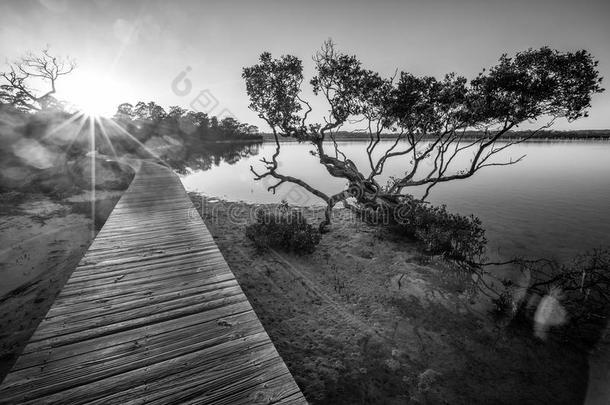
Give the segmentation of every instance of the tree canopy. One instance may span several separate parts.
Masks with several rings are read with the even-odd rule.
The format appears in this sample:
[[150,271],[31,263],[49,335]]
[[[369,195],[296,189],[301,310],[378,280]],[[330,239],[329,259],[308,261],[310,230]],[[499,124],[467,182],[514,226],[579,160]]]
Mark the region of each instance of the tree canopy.
[[[270,177],[278,181],[268,188],[273,192],[283,183],[290,182],[303,187],[326,202],[328,207],[325,225],[330,222],[330,210],[337,202],[350,200],[352,209],[392,212],[411,197],[409,187],[424,186],[425,190],[421,200],[426,199],[432,187],[439,183],[467,178],[484,167],[515,164],[524,157],[502,162],[493,159],[498,153],[535,135],[537,131],[549,128],[558,117],[571,121],[586,116],[593,95],[603,91],[596,61],[587,50],[562,52],[546,47],[519,52],[514,56],[502,55],[497,64],[471,80],[452,72],[440,79],[430,76],[418,76],[403,71],[387,79],[364,67],[357,57],[338,52],[331,41],[327,41],[314,58],[316,74],[310,81],[314,94],[327,100],[328,110],[323,122],[311,123],[308,119],[313,107],[301,95],[304,78],[302,61],[290,54],[274,59],[268,51],[261,54],[259,63],[242,70],[251,107],[271,128],[276,142],[276,152],[271,160],[263,159],[265,169],[262,173],[251,168],[257,180]],[[278,172],[277,159],[280,153],[282,136],[312,143],[315,147],[315,154],[331,176],[346,179],[346,187],[337,194],[327,195],[304,181]],[[365,128],[362,135],[367,141],[368,167],[358,167],[342,152],[333,135],[345,125],[356,122]],[[377,181],[389,160],[400,160],[405,174],[382,185]],[[507,132],[525,122],[542,122],[538,128],[519,139],[499,141]],[[468,165],[456,169],[451,164],[460,155],[471,155]],[[389,147],[380,142],[382,134],[393,134]],[[465,136],[466,131],[478,131],[475,138]]]
[[244,140],[253,140],[260,141],[261,137],[256,126],[240,122],[233,117],[229,116],[220,119],[215,116],[210,116],[203,112],[190,111],[178,106],[170,106],[168,111],[154,102],[147,102],[139,101],[134,105],[127,103],[123,103],[118,106],[114,119],[126,127],[139,141],[144,141],[156,135],[165,135],[176,136],[183,140],[191,140],[201,142]]

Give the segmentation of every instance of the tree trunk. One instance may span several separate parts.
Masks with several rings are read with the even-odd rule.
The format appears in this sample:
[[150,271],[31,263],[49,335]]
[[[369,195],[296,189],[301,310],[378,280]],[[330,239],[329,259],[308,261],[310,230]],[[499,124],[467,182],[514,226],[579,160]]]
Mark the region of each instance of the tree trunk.
[[324,233],[328,233],[332,229],[330,229],[332,221],[332,210],[335,204],[334,202],[330,201],[328,201],[325,210],[325,218],[319,225],[319,232],[323,234]]
[[358,213],[362,219],[366,219],[368,212],[372,213],[376,211],[378,216],[375,220],[385,224],[398,222],[403,218],[399,218],[403,213],[395,211],[403,203],[395,196],[389,196],[381,194],[374,194],[366,192],[361,192],[357,194],[349,191],[354,189],[365,190],[365,185],[359,184],[355,187],[353,182],[348,189],[331,197],[326,201],[325,218],[320,222],[319,227],[320,233],[327,233],[331,231],[332,217],[332,211],[335,205],[341,201],[345,201],[348,197],[352,197],[356,199],[356,206],[349,206],[349,208]]

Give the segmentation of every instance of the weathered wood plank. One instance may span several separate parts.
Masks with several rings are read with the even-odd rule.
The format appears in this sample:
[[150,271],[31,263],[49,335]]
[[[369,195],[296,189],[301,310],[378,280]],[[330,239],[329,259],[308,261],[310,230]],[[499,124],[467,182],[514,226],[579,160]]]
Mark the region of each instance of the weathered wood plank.
[[[160,324],[150,325],[128,330],[110,336],[102,336],[74,344],[43,350],[39,350],[27,353],[23,353],[13,371],[44,365],[86,353],[98,352],[102,353],[106,350],[113,350],[114,346],[135,344],[143,339],[155,334],[162,335],[195,325],[216,322],[234,324],[247,321],[252,318],[252,310],[244,301],[231,306],[205,312],[205,317],[200,314],[196,314],[182,318],[174,319]],[[206,325],[201,325],[202,328],[210,328]]]
[[[160,269],[152,266],[144,266],[132,271],[114,271],[101,273],[97,273],[97,277],[93,277],[82,281],[78,279],[64,290],[61,298],[66,297],[76,294],[81,295],[92,292],[105,289],[108,285],[113,285],[118,288],[123,288],[135,283],[147,282],[145,284],[152,284],[159,280],[164,280],[174,278],[180,278],[187,275],[198,275],[202,276],[208,273],[217,274],[222,270],[223,258],[219,255],[210,255],[210,263],[206,263],[195,266],[191,263],[184,266],[175,263],[172,267],[172,271],[168,271],[166,266]],[[87,287],[93,282],[95,282],[95,286]],[[228,273],[225,268],[223,273]]]
[[81,339],[85,336],[90,336],[96,333],[107,334],[109,330],[122,329],[144,324],[161,322],[166,319],[174,317],[182,317],[184,313],[200,312],[202,308],[209,308],[213,306],[224,306],[228,303],[243,301],[243,296],[238,286],[234,286],[205,293],[199,293],[165,302],[154,303],[150,305],[127,307],[123,306],[113,311],[108,311],[99,316],[77,319],[57,318],[47,320],[48,332],[40,332],[34,335],[32,341],[45,340],[52,338],[57,338],[63,340]]
[[75,321],[89,317],[94,317],[103,313],[118,312],[123,308],[144,306],[171,300],[180,297],[233,286],[238,285],[235,280],[230,279],[228,280],[212,283],[205,281],[198,281],[185,288],[180,286],[169,287],[160,292],[148,293],[145,291],[136,295],[123,295],[112,297],[112,299],[99,299],[92,303],[89,301],[87,305],[71,306],[54,307],[53,312],[49,311],[46,318],[50,320],[63,319],[70,321]]
[[305,399],[282,361],[206,227],[197,215],[180,182],[166,167],[144,162],[135,178],[61,292],[0,388],[0,403],[60,404],[64,403],[135,404],[199,403],[222,404],[281,403],[305,403]]
[[[25,369],[15,372],[7,383],[6,391],[27,387],[28,392],[50,393],[77,386],[94,379],[101,379],[144,367],[193,352],[212,348],[221,344],[235,340],[235,336],[244,337],[262,333],[262,327],[251,318],[250,322],[242,323],[230,331],[218,325],[209,325],[205,330],[197,325],[175,331],[170,334],[154,335],[135,344],[119,345],[112,346],[111,350],[107,349],[74,357],[42,366]],[[228,361],[228,357],[223,360]]]
[[232,276],[225,274],[209,276],[205,278],[201,277],[187,283],[177,283],[169,285],[163,281],[157,285],[148,283],[142,289],[131,291],[114,291],[104,290],[108,293],[93,295],[82,295],[69,298],[65,297],[50,309],[49,313],[51,316],[58,313],[69,313],[72,311],[77,312],[80,310],[90,308],[91,306],[102,305],[106,306],[143,297],[150,297],[162,292],[156,288],[159,286],[163,287],[163,293],[187,288],[217,284],[221,284],[227,281],[233,280]]

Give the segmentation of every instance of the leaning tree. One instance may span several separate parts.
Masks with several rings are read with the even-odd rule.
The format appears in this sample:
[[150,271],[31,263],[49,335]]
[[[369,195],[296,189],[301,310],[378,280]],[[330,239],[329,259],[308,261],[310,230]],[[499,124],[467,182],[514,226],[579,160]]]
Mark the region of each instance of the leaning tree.
[[0,73],[0,103],[9,104],[22,111],[38,111],[59,105],[54,96],[56,89],[56,84],[60,77],[67,75],[73,71],[76,66],[75,62],[68,58],[61,58],[52,54],[47,47],[40,54],[28,53],[15,62],[8,65],[9,71]]
[[[251,107],[269,126],[273,132],[276,148],[271,159],[262,159],[265,169],[260,172],[251,167],[256,180],[270,178],[275,180],[267,189],[273,193],[283,183],[295,183],[327,203],[325,219],[320,225],[321,231],[330,223],[332,209],[339,201],[360,212],[383,212],[395,218],[408,201],[414,201],[411,190],[416,186],[425,191],[417,201],[425,201],[432,187],[440,183],[468,178],[484,167],[516,164],[523,156],[507,161],[499,161],[493,157],[511,146],[529,139],[539,131],[550,127],[557,118],[564,118],[571,121],[587,115],[592,95],[603,91],[596,62],[588,51],[562,52],[545,47],[518,53],[512,58],[502,54],[498,64],[469,81],[464,77],[451,73],[440,80],[429,76],[418,77],[405,71],[386,79],[373,71],[363,68],[357,57],[338,52],[331,41],[327,41],[314,58],[316,74],[310,81],[314,94],[325,99],[329,107],[323,123],[310,123],[308,118],[312,110],[310,103],[301,96],[301,88],[304,79],[302,61],[289,54],[274,60],[269,52],[261,54],[259,64],[242,69]],[[302,179],[280,173],[278,167],[282,138],[291,138],[314,145],[313,153],[331,176],[347,180],[345,188],[334,195],[328,195]],[[363,127],[368,161],[365,167],[359,167],[342,152],[336,140],[337,131],[355,121]],[[398,177],[392,177],[386,185],[378,180],[391,160],[399,160],[404,172]],[[503,135],[523,122],[541,123],[518,139],[503,139]],[[455,167],[459,161],[467,161],[466,165]],[[380,142],[389,137],[391,142]]]

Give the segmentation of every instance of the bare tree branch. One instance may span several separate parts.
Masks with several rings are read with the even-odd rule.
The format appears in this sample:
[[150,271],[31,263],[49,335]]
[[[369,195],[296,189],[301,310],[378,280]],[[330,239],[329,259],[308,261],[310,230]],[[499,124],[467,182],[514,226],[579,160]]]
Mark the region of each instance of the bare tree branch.
[[[76,63],[70,59],[62,59],[55,56],[50,53],[49,48],[45,48],[39,55],[28,53],[17,61],[9,65],[10,71],[1,73],[0,77],[4,79],[5,84],[1,86],[0,100],[6,100],[11,104],[17,107],[25,110],[36,111],[48,108],[54,103],[52,95],[56,93],[56,84],[59,78],[72,72],[76,68]],[[34,89],[33,79],[36,79],[48,86],[48,89],[37,95]]]

